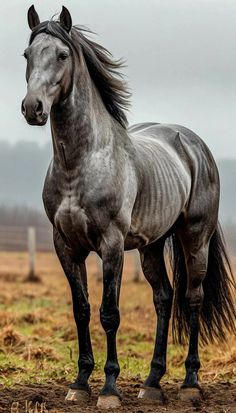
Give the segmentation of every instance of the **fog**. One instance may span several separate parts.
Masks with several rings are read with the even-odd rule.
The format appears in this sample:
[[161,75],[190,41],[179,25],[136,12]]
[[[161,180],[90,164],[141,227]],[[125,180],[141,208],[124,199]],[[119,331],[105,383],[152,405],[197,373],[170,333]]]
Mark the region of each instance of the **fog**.
[[[109,49],[116,58],[123,57],[128,65],[124,70],[133,95],[131,111],[128,116],[130,123],[145,121],[153,121],[182,124],[196,131],[207,143],[216,158],[236,158],[235,132],[236,128],[235,104],[236,98],[236,83],[235,79],[236,67],[235,41],[236,37],[236,2],[232,0],[174,0],[128,0],[68,0],[63,3],[71,12],[74,24],[86,25],[98,34],[97,41]],[[22,140],[37,142],[42,145],[50,141],[49,125],[42,128],[27,126],[20,112],[20,103],[26,92],[25,73],[25,63],[22,53],[27,44],[30,33],[26,17],[28,7],[32,4],[32,0],[10,0],[1,4],[1,53],[0,62],[1,96],[0,105],[1,127],[0,139],[14,144]],[[61,3],[54,0],[44,1],[36,0],[34,4],[42,21],[61,11]]]

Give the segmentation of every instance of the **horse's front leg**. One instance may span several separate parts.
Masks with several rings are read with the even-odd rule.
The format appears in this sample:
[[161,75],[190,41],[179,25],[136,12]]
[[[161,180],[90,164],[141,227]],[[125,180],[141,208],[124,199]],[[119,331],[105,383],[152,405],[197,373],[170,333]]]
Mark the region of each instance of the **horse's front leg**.
[[87,282],[87,275],[84,260],[87,254],[87,252],[84,257],[84,252],[81,252],[80,260],[73,259],[69,253],[59,233],[54,229],[54,243],[57,254],[64,271],[69,283],[71,290],[73,305],[74,318],[75,320],[78,334],[79,346],[79,357],[78,364],[79,370],[78,375],[75,381],[71,386],[66,398],[69,401],[87,401],[88,397],[90,394],[90,388],[88,384],[88,380],[94,367],[94,361],[90,337],[89,327],[90,315],[90,306],[88,301]]
[[121,279],[123,266],[124,246],[124,240],[122,235],[119,231],[115,230],[110,235],[105,237],[101,245],[101,254],[103,262],[103,293],[102,302],[100,310],[100,317],[101,323],[105,331],[107,338],[107,358],[104,369],[106,377],[105,385],[101,391],[98,401],[97,407],[106,409],[119,407],[121,397],[116,386],[116,380],[120,371],[117,355],[116,344],[116,334],[120,323],[119,306],[119,298]]

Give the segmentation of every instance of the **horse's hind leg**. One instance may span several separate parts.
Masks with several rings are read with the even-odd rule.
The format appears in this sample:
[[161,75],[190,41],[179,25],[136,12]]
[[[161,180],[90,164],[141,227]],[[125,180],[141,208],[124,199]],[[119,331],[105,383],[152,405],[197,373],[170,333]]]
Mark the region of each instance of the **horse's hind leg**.
[[146,247],[140,251],[141,261],[143,271],[146,278],[151,285],[153,290],[153,299],[156,312],[158,317],[157,324],[155,347],[149,375],[145,382],[143,387],[140,391],[139,398],[152,399],[163,399],[162,389],[161,391],[160,381],[166,370],[166,356],[168,332],[169,320],[171,315],[171,311],[173,294],[172,288],[168,278],[165,265],[163,252],[165,240],[159,240],[159,241]]
[[187,276],[187,284],[186,299],[187,311],[189,319],[189,348],[187,357],[185,362],[186,372],[186,376],[180,390],[180,398],[186,400],[200,397],[201,391],[198,381],[198,371],[200,367],[200,361],[198,351],[199,322],[201,309],[203,302],[203,284],[202,284],[207,272],[208,256],[210,237],[204,227],[207,228],[207,225],[201,224],[191,224],[191,220],[184,230],[178,235],[181,242],[183,249],[185,260]]
[[78,332],[79,348],[79,358],[78,362],[79,372],[75,382],[71,384],[70,389],[66,397],[66,400],[71,401],[87,401],[90,394],[90,388],[88,384],[88,380],[94,367],[94,361],[89,330],[90,312],[90,308],[88,300],[87,285],[87,278],[85,265],[84,261],[76,262],[75,261],[68,252],[63,240],[58,232],[54,230],[54,243],[57,254],[69,283],[71,288],[74,316]]

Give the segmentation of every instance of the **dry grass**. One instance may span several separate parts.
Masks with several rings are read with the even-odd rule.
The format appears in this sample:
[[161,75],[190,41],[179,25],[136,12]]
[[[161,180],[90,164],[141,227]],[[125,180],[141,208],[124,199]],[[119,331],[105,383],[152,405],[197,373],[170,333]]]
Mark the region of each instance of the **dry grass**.
[[[1,268],[0,277],[0,381],[8,385],[16,383],[37,383],[70,381],[75,377],[77,361],[77,337],[72,312],[70,293],[67,283],[55,255],[51,254],[37,254],[37,272],[43,282],[37,285],[23,282],[27,274],[28,266],[27,254],[21,253],[0,253]],[[144,379],[148,371],[153,349],[154,333],[156,318],[152,302],[152,291],[144,280],[138,284],[132,282],[133,268],[133,256],[128,254],[126,257],[121,295],[121,324],[118,336],[118,349],[121,368],[121,379],[133,379],[139,381]],[[236,345],[235,338],[229,336],[227,344],[205,346],[200,351],[202,364],[201,377],[203,381],[211,381],[216,380],[236,382]],[[102,291],[102,285],[96,278],[97,268],[95,255],[91,255],[88,260],[89,286],[92,314],[91,329],[92,341],[96,362],[96,367],[92,377],[100,380],[103,376],[103,368],[105,357],[105,337],[99,321],[99,309]],[[173,344],[170,335],[168,350],[168,370],[164,381],[182,380],[184,374],[184,361],[187,349]]]

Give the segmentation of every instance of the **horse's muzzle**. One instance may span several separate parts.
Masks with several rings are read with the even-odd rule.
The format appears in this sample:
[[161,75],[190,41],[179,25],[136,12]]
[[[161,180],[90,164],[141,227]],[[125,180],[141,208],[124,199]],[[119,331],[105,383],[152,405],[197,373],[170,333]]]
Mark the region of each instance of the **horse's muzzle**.
[[44,111],[43,104],[41,100],[37,99],[34,101],[31,100],[26,98],[22,100],[21,111],[23,115],[28,123],[28,124],[33,125],[42,126],[46,124],[48,118],[48,114]]

